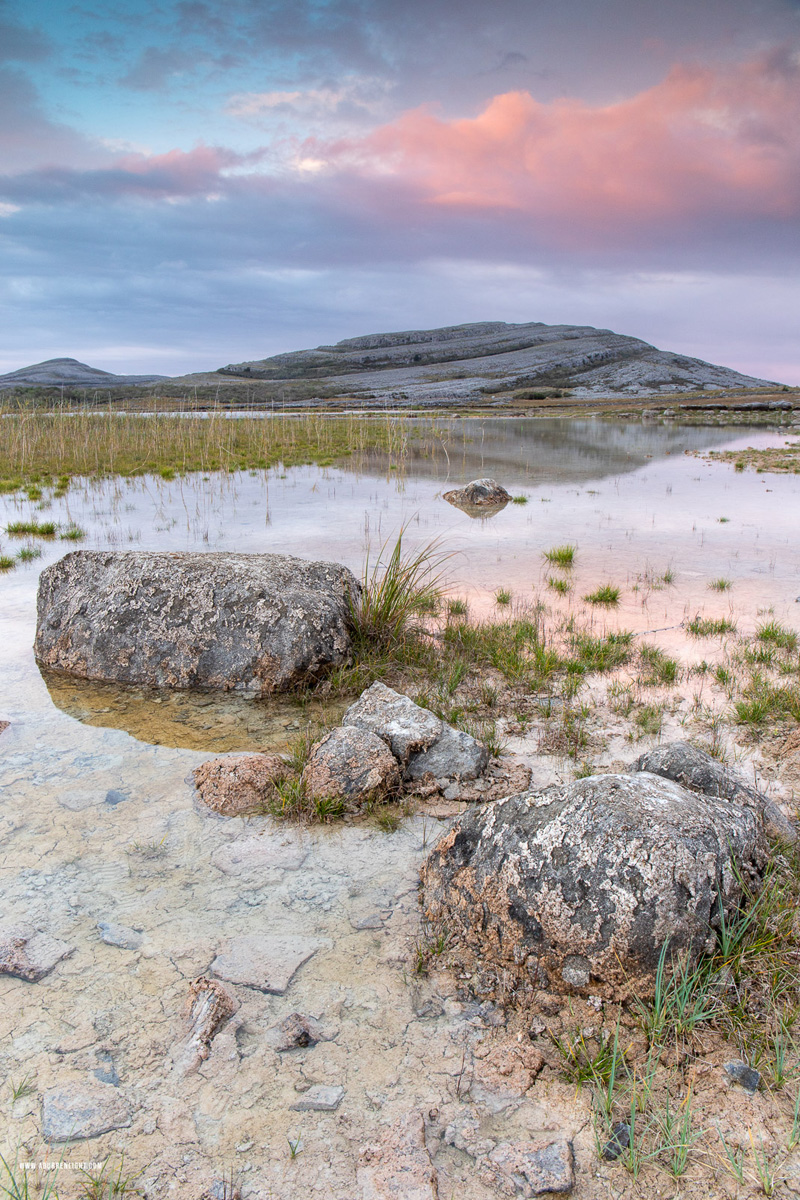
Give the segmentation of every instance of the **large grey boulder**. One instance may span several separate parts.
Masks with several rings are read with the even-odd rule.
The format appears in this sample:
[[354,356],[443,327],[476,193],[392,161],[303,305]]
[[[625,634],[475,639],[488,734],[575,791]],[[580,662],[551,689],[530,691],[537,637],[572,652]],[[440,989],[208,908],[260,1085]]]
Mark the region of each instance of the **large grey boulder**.
[[471,780],[482,774],[488,764],[489,754],[485,747],[473,737],[448,725],[433,713],[380,682],[375,682],[348,709],[343,718],[343,726],[355,726],[377,735],[389,746],[408,779],[420,779],[429,772],[435,779]]
[[355,726],[342,726],[334,729],[313,746],[302,776],[303,783],[311,796],[340,798],[350,807],[357,807],[364,801],[370,799],[383,799],[400,790],[401,776],[397,761],[384,741],[376,734]]
[[349,570],[339,564],[275,555],[76,551],[46,569],[40,578],[35,653],[40,665],[84,678],[156,687],[234,689],[260,696],[317,679],[329,668],[347,662],[350,656],[349,599],[360,587]]
[[738,775],[705,751],[683,741],[675,741],[655,748],[644,753],[628,768],[632,774],[645,771],[673,780],[692,790],[714,797],[718,797],[755,810],[763,820],[767,835],[789,843],[797,842],[797,829],[773,801],[745,783]]
[[474,963],[482,988],[545,986],[556,992],[590,989],[611,997],[652,988],[662,947],[694,956],[711,947],[722,910],[730,920],[741,898],[740,875],[756,876],[765,859],[761,822],[753,809],[694,793],[672,781],[647,773],[597,776],[508,798],[464,814],[439,842],[422,869],[424,915],[431,924],[445,926],[460,944],[461,961]]

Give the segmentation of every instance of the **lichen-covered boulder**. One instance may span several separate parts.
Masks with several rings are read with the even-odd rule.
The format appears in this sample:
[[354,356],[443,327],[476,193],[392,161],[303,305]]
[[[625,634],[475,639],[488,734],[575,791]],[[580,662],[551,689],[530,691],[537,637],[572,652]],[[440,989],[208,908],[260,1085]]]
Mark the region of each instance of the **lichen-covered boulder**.
[[364,800],[373,798],[382,799],[398,791],[402,781],[397,761],[383,740],[375,734],[353,726],[335,728],[313,746],[302,776],[302,780],[307,792],[313,796],[340,798],[357,807]]
[[387,744],[403,769],[406,778],[416,780],[428,774],[439,780],[473,780],[483,773],[489,761],[488,749],[471,736],[448,725],[433,713],[380,682],[375,682],[348,709],[343,718],[343,726],[355,726],[375,734]]
[[83,678],[156,687],[237,690],[260,696],[311,681],[350,659],[349,604],[360,587],[350,571],[335,562],[311,562],[283,555],[76,551],[43,571],[39,587],[35,655],[42,666]]
[[658,746],[644,753],[629,768],[630,774],[645,771],[673,780],[692,790],[714,797],[718,797],[755,810],[764,821],[765,830],[769,836],[790,843],[797,842],[797,829],[773,801],[744,782],[739,775],[705,751],[684,741],[676,741]]
[[590,990],[612,997],[651,990],[663,945],[693,957],[712,946],[721,910],[731,919],[741,896],[740,874],[755,877],[765,861],[762,828],[756,812],[726,801],[698,795],[669,780],[645,773],[635,775],[601,775],[509,798],[465,813],[439,842],[422,869],[424,915],[430,923],[444,925],[457,942],[460,959],[476,970],[476,986],[484,990],[545,987],[557,992]]
[[204,763],[193,771],[193,778],[199,797],[204,805],[223,816],[237,816],[262,809],[275,794],[275,782],[286,776],[287,768],[281,758],[273,754],[250,753],[218,756]]

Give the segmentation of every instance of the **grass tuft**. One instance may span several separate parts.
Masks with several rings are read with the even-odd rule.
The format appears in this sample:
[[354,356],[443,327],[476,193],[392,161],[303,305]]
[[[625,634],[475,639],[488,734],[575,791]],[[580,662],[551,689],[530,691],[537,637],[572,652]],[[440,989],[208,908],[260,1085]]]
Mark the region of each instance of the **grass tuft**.
[[585,595],[583,599],[587,602],[595,605],[607,607],[614,607],[619,604],[620,594],[620,588],[610,584],[606,584],[596,589],[594,592]]
[[577,546],[569,544],[565,544],[559,546],[553,547],[543,553],[543,557],[547,562],[565,569],[573,567]]

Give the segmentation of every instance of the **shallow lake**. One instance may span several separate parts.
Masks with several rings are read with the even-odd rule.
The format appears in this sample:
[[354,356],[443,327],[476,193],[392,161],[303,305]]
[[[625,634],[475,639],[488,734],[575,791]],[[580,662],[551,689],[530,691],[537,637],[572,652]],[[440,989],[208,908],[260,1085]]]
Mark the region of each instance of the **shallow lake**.
[[[302,721],[297,706],[195,696],[153,697],[132,691],[43,681],[32,657],[38,571],[74,547],[58,538],[41,544],[42,556],[0,576],[0,719],[11,723],[0,736],[2,924],[28,923],[66,941],[74,951],[37,985],[0,976],[0,1027],[6,1076],[33,1078],[35,1089],[8,1109],[7,1146],[40,1145],[40,1099],[46,1089],[114,1077],[131,1106],[131,1124],[91,1144],[93,1155],[124,1151],[155,1197],[207,1184],[235,1166],[253,1198],[322,1196],[348,1200],[355,1195],[355,1142],[371,1136],[376,1122],[445,1106],[460,1092],[466,1054],[486,1025],[478,1011],[435,995],[435,985],[406,979],[409,946],[418,929],[416,871],[439,832],[417,815],[390,836],[363,825],[314,832],[275,828],[267,818],[226,820],[198,811],[186,776],[213,751],[282,743]],[[598,628],[663,629],[683,643],[682,622],[698,613],[719,616],[734,606],[742,629],[769,612],[792,627],[798,625],[800,477],[741,472],[690,453],[710,448],[781,445],[797,433],[659,423],[497,419],[439,423],[436,435],[410,440],[407,458],[222,476],[74,482],[66,496],[39,509],[27,500],[0,498],[0,524],[34,516],[84,528],[83,548],[278,552],[343,562],[360,574],[365,555],[404,532],[410,550],[435,540],[448,552],[452,595],[466,598],[474,615],[501,614],[495,593],[509,589],[512,611],[541,598],[556,614],[586,609],[581,597],[604,582],[621,588],[620,606],[587,613]],[[240,987],[241,1011],[195,1076],[177,1079],[171,1052],[182,1036],[188,981],[205,970],[226,938],[264,931],[316,940],[317,949],[282,996]],[[588,1107],[569,1086],[551,1085],[546,1104],[530,1099],[498,1118],[494,1136],[524,1136],[559,1127],[574,1137],[579,1164],[595,1161]],[[280,1058],[265,1043],[267,1028],[294,1010],[313,1014],[337,1026],[334,1039]],[[491,517],[473,518],[442,500],[442,491],[490,475],[527,503],[511,503]],[[291,1106],[312,1083],[344,1088],[339,1113],[297,1112]],[[453,1158],[440,1165],[440,1180],[477,1200],[492,1195]],[[137,935],[137,949],[108,945],[99,934],[100,922],[119,922]],[[542,558],[549,547],[575,545],[575,568],[559,572]],[[572,581],[565,597],[547,586],[551,574]],[[728,593],[708,590],[720,576],[732,581]],[[287,1156],[288,1139],[302,1139],[302,1153]],[[2,536],[3,554],[27,543]]]

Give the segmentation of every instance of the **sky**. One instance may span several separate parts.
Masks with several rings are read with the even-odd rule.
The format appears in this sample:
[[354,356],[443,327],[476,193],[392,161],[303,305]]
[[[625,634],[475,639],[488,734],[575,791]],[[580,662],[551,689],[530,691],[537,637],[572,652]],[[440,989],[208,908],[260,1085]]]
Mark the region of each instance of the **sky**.
[[377,332],[490,320],[600,326],[771,380],[800,383],[800,0],[313,0],[75,0],[0,0],[0,372],[65,355],[114,372],[178,374]]

